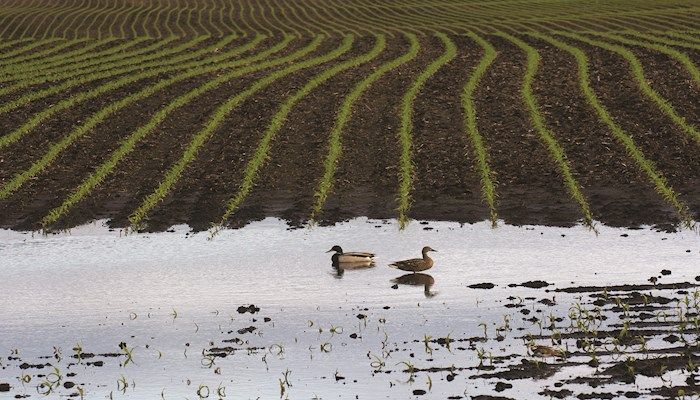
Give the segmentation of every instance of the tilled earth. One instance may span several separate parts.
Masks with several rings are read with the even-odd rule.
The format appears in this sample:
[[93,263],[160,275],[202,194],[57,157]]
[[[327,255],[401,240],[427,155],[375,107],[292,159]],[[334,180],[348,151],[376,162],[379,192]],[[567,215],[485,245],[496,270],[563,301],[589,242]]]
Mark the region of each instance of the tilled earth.
[[[635,227],[648,224],[672,231],[680,222],[677,215],[589,106],[578,86],[576,62],[569,54],[523,34],[519,37],[538,49],[542,60],[533,86],[544,120],[563,148],[596,220],[611,226]],[[520,49],[499,36],[484,36],[498,50],[498,56],[483,77],[475,94],[478,129],[483,137],[496,183],[498,217],[507,223],[570,226],[580,222],[583,215],[566,190],[562,177],[530,121],[529,113],[520,96],[526,57]],[[489,218],[489,210],[483,199],[473,148],[465,132],[460,95],[483,50],[467,37],[452,35],[459,54],[427,81],[414,103],[413,160],[415,171],[410,218],[475,223]],[[438,38],[422,36],[419,56],[382,77],[358,101],[342,136],[342,152],[331,193],[318,219],[327,225],[355,217],[396,218],[399,173],[398,112],[403,94],[417,75],[444,50]],[[308,222],[328,145],[328,138],[339,104],[359,80],[382,64],[408,51],[405,37],[388,38],[387,50],[373,61],[329,79],[296,105],[276,137],[251,193],[227,223],[235,227],[270,216],[283,218],[295,225]],[[271,85],[233,111],[186,169],[170,194],[150,213],[145,229],[159,231],[184,222],[197,231],[206,230],[223,215],[224,205],[237,191],[245,168],[280,102],[329,65],[322,65],[292,75]],[[624,59],[614,53],[566,39],[589,56],[591,84],[604,106],[667,180],[697,220],[700,213],[700,159],[697,145],[641,92]],[[131,153],[105,181],[50,228],[70,228],[97,219],[109,219],[114,227],[128,226],[128,216],[153,191],[196,132],[202,128],[217,105],[269,72],[263,71],[219,87],[173,114]],[[203,83],[215,74],[190,79],[108,117],[99,127],[71,145],[46,169],[0,203],[0,228],[31,230],[40,228],[41,218],[58,205],[115,149],[117,144],[175,96]],[[13,145],[0,149],[0,184],[31,166],[56,141],[97,110],[152,82],[157,78],[129,85],[54,117]],[[700,125],[700,91],[683,66],[662,54],[631,47],[643,64],[651,85],[693,126]],[[0,116],[0,124],[8,133],[43,108],[72,95],[64,92]],[[343,60],[369,51],[373,38],[359,38]],[[328,40],[312,56],[328,51],[339,44],[338,38]],[[694,62],[700,62],[700,51],[680,47]],[[300,48],[309,40],[300,38],[287,52]],[[9,101],[24,93],[16,93],[3,100]]]

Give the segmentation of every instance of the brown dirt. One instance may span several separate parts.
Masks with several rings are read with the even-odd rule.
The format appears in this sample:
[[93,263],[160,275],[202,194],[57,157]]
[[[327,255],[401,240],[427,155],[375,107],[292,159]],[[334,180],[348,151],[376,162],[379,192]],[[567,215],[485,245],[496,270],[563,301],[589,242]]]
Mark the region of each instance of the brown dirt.
[[[596,219],[608,225],[636,227],[647,224],[671,230],[678,221],[675,212],[659,198],[648,181],[586,103],[578,88],[576,68],[570,56],[541,42],[523,37],[541,52],[542,61],[533,87],[546,122],[564,149]],[[499,216],[509,223],[569,226],[580,220],[582,214],[565,189],[561,175],[532,126],[520,96],[525,54],[501,38],[488,36],[500,53],[476,92],[477,123],[487,147],[497,183]],[[458,46],[458,56],[431,78],[416,99],[413,131],[415,176],[409,217],[421,220],[479,221],[488,218],[471,147],[465,133],[459,94],[482,53],[478,45],[462,37],[453,37]],[[402,95],[421,70],[443,50],[437,39],[421,37],[422,50],[417,59],[385,75],[362,96],[342,136],[343,152],[337,168],[336,182],[320,217],[324,224],[359,216],[395,218],[398,181],[398,109]],[[269,160],[260,172],[255,188],[229,223],[236,227],[267,216],[277,216],[296,224],[304,223],[312,208],[314,190],[321,173],[330,131],[339,104],[355,83],[380,63],[404,53],[408,45],[403,37],[388,38],[388,50],[371,63],[333,78],[299,102],[273,142]],[[163,230],[176,223],[186,223],[196,230],[206,229],[223,213],[223,204],[235,193],[250,155],[281,101],[323,68],[313,68],[271,85],[232,113],[184,173],[175,189],[151,214],[148,229]],[[154,188],[216,106],[263,74],[257,74],[230,82],[182,108],[147,138],[91,196],[80,203],[55,228],[67,228],[99,218],[112,219],[111,226],[126,226],[128,216]],[[616,121],[629,133],[695,213],[700,213],[700,157],[696,147],[638,89],[623,60],[607,52],[577,43],[590,56],[593,87]],[[188,80],[109,117],[99,128],[74,144],[45,172],[0,204],[0,228],[34,229],[49,209],[55,206],[130,133],[170,99],[204,82],[205,77]],[[0,151],[0,181],[29,166],[48,145],[67,133],[99,108],[147,83],[142,82],[71,109],[46,123],[14,145]],[[696,104],[700,91],[688,86],[683,70],[666,58],[639,51],[653,85],[692,123],[699,120]],[[50,97],[0,118],[7,133],[33,114],[68,96],[71,92]],[[347,57],[368,50],[373,40],[364,37]]]
[[[144,198],[154,190],[163,175],[178,159],[192,136],[201,128],[207,117],[216,107],[234,94],[243,91],[252,81],[270,72],[264,71],[251,76],[237,79],[212,91],[204,97],[184,106],[179,112],[175,113],[138,145],[134,152],[124,160],[121,169],[110,176],[96,192],[69,214],[67,220],[101,218],[110,218],[115,226],[128,225],[128,217]],[[246,121],[235,120],[230,117],[222,124],[224,133],[239,127],[242,132],[236,137],[227,136],[219,130],[198,154],[198,159],[182,178],[182,183],[187,180],[191,171],[195,171],[200,163],[204,163],[207,174],[224,179],[224,171],[241,171],[229,162],[223,160],[223,154],[243,158],[257,142],[258,137],[249,134],[255,126],[264,126],[262,117]],[[273,104],[290,90],[284,87],[280,89],[273,85],[269,90],[263,91],[261,95],[242,104],[239,108],[244,115],[252,115],[256,112],[273,109]],[[164,221],[159,220],[159,209],[154,210],[148,223],[155,229],[165,229],[174,223],[187,222],[181,219],[189,212],[189,204],[171,213]],[[216,192],[223,196],[230,193],[232,183],[227,182]],[[187,201],[189,196],[195,196],[194,201],[199,204],[199,196],[207,193],[191,192],[182,197]],[[165,199],[160,207],[166,207],[176,198],[172,195]],[[291,52],[305,45],[306,41],[298,43],[286,52]],[[317,51],[329,51],[330,44]],[[202,227],[208,227],[208,220]],[[296,84],[292,81],[286,85]]]
[[680,194],[680,199],[686,203],[696,218],[700,212],[700,154],[697,150],[697,144],[673,124],[671,120],[656,107],[654,103],[642,94],[627,65],[623,59],[615,54],[598,48],[581,44],[576,44],[589,55],[591,67],[591,79],[593,88],[603,104],[607,107],[614,119],[633,139],[648,159],[654,162],[660,172],[665,176],[669,184]]
[[547,124],[563,148],[572,167],[572,171],[588,201],[595,219],[612,226],[634,226],[640,224],[658,225],[676,221],[675,211],[655,192],[652,185],[640,169],[636,167],[621,145],[615,139],[605,124],[601,122],[579,88],[577,64],[569,54],[538,40],[527,40],[540,51],[541,61],[533,90]]
[[567,226],[572,225],[581,218],[581,214],[575,203],[571,201],[555,165],[531,124],[528,113],[520,96],[520,91],[525,70],[525,54],[514,45],[504,39],[495,36],[488,38],[500,54],[486,73],[476,94],[476,108],[479,119],[477,124],[490,156],[490,163],[495,175],[497,199],[497,210],[499,217],[512,224],[538,224]]

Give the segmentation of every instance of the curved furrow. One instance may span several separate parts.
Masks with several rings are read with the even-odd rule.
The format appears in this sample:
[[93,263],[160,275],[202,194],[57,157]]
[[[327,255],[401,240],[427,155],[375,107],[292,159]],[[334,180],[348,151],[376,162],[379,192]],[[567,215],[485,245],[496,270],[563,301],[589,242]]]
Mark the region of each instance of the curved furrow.
[[128,38],[125,27],[131,12],[131,4],[128,2],[123,2],[124,6],[115,15],[112,23],[109,28],[112,35],[117,36],[124,39]]
[[167,25],[168,21],[164,17],[167,13],[170,3],[169,1],[167,6],[165,5],[163,0],[155,0],[158,5],[156,14],[153,18],[154,23],[153,23],[156,28],[157,33],[160,37],[167,36],[173,34],[170,32],[164,32],[164,30],[167,30]]
[[[274,33],[264,24],[259,21],[262,20],[262,16],[256,18],[256,12],[262,13],[262,9],[259,6],[257,0],[247,0],[248,4],[248,8],[250,19],[253,26],[257,26],[257,28],[254,27],[252,32],[257,32],[261,31],[269,36],[274,36]],[[256,5],[258,8],[260,9],[256,9]]]
[[159,2],[155,0],[149,0],[149,10],[143,20],[141,28],[145,35],[149,33],[149,26],[154,30],[153,37],[161,37],[163,36],[160,30],[159,25],[160,22],[158,18],[162,9],[162,8]]
[[239,25],[239,23],[245,23],[242,21],[237,21],[238,11],[236,7],[237,5],[240,9],[240,2],[231,0],[226,0],[226,5],[227,3],[229,9],[227,14],[228,22],[224,25],[229,26],[233,26],[232,32],[235,34],[247,34],[246,30]]
[[490,43],[474,33],[466,34],[480,45],[484,53],[464,88],[461,99],[465,117],[464,120],[465,130],[472,145],[480,176],[482,194],[489,208],[492,227],[496,227],[498,218],[496,203],[497,195],[494,176],[489,164],[489,160],[488,153],[484,144],[484,140],[477,127],[477,111],[476,111],[474,94],[482,78],[486,71],[497,57],[497,53],[494,47]]
[[[251,41],[222,54],[202,60],[196,60],[200,56],[214,51],[219,48],[219,43],[207,47],[181,56],[166,60],[162,66],[133,75],[128,75],[101,85],[91,90],[76,93],[71,96],[32,116],[21,126],[10,133],[0,137],[0,149],[4,148],[20,139],[31,131],[43,121],[57,113],[72,107],[83,102],[132,83],[158,76],[165,73],[192,69],[211,64],[217,63],[251,49],[257,45],[264,38],[256,37]],[[18,104],[9,103],[0,108],[0,112],[15,108],[27,102],[27,97],[41,98],[33,92],[27,96],[23,96]],[[52,86],[56,93],[60,92],[65,85]],[[228,42],[231,38],[225,38],[220,42]],[[190,59],[196,59],[182,64],[179,63]],[[163,80],[158,83],[163,84],[169,80]],[[72,86],[75,82],[68,81]],[[189,73],[200,72],[196,70]]]
[[329,18],[322,16],[316,7],[309,7],[309,9],[316,15],[311,17],[312,20],[317,21],[322,21],[328,28],[330,30],[341,36],[346,34],[346,29],[334,21],[329,20]]
[[84,29],[83,25],[85,22],[86,17],[92,10],[88,0],[87,0],[81,4],[79,12],[71,13],[70,18],[63,20],[63,26],[62,32],[59,36],[63,37],[67,39],[78,37],[70,34],[71,30],[76,32],[80,29]]
[[[340,19],[342,19],[343,29],[348,33],[348,27],[353,27],[364,31],[369,34],[380,33],[388,34],[393,36],[394,32],[393,28],[383,28],[388,25],[386,21],[381,21],[381,17],[377,14],[356,12],[365,10],[362,6],[350,7],[346,7],[343,5],[336,5],[331,8],[335,11],[342,10],[337,14],[343,17],[343,18],[334,18],[335,23]],[[329,12],[324,9],[324,12],[328,13]]]
[[401,150],[399,162],[399,182],[398,205],[397,209],[400,228],[403,229],[409,220],[407,214],[410,207],[414,173],[412,140],[413,122],[413,104],[417,96],[424,85],[439,69],[453,59],[457,55],[456,46],[445,34],[439,33],[434,34],[441,40],[444,46],[444,53],[428,65],[418,76],[412,83],[405,94],[402,99],[399,113],[400,117],[400,125],[398,135]]
[[278,32],[278,33],[283,35],[288,34],[293,34],[300,38],[301,34],[295,29],[289,26],[283,21],[278,17],[275,7],[270,4],[270,0],[259,0],[265,3],[264,9],[269,10],[270,18],[273,20],[272,25]]
[[[211,27],[213,27],[216,32],[217,36],[224,36],[226,33],[220,27],[224,25],[223,22],[223,11],[225,7],[224,4],[220,4],[217,8],[214,4],[209,12],[209,16],[208,21]],[[214,15],[216,12],[218,15],[218,22],[214,22]]]
[[581,35],[573,33],[557,31],[558,35],[568,37],[615,53],[623,57],[629,65],[631,72],[644,95],[653,101],[661,111],[669,117],[683,132],[700,145],[700,131],[694,126],[686,121],[684,117],[679,115],[671,104],[657,92],[652,88],[644,74],[643,66],[636,56],[627,48],[609,43],[590,39]]
[[[10,37],[6,31],[11,27],[13,22],[17,17],[21,17],[32,11],[34,8],[32,4],[22,6],[14,4],[10,7],[0,15],[0,27],[4,27],[0,33],[0,37]],[[33,0],[33,4],[39,2],[41,0]]]
[[79,5],[77,1],[69,6],[60,10],[54,13],[54,18],[51,23],[46,27],[44,36],[45,38],[52,37],[62,37],[59,31],[65,19],[78,12],[81,8],[81,4],[85,4],[85,0],[81,0]]
[[[135,71],[141,71],[173,64],[193,58],[192,54],[185,51],[200,42],[200,38],[196,38],[179,46],[168,48],[155,52],[147,52],[142,56],[131,57],[115,64],[98,65],[97,69],[83,69],[70,72],[52,74],[29,78],[11,85],[0,88],[0,94],[12,93],[31,86],[51,82],[56,83],[41,90],[28,92],[21,96],[0,106],[0,114],[4,113],[41,98],[55,94],[74,87],[94,81],[121,75]],[[161,41],[153,45],[161,48]],[[144,49],[140,49],[132,53],[142,53]],[[104,71],[100,68],[109,68]],[[168,58],[171,54],[176,56]]]
[[[308,20],[303,20],[300,15],[297,9],[295,2],[288,2],[284,1],[283,4],[289,7],[290,12],[291,16],[287,16],[292,24],[296,26],[300,31],[305,32],[309,36],[313,36],[317,33],[321,33],[327,36],[330,34],[327,31],[317,25],[315,25],[315,21]],[[301,11],[307,16],[306,12],[304,7],[301,7]],[[313,26],[316,30],[316,32],[308,27]]]
[[250,0],[251,4],[251,16],[254,20],[264,31],[269,33],[270,36],[278,35],[282,32],[273,24],[269,21],[266,12],[266,7],[263,5],[262,0]]
[[212,235],[222,228],[235,212],[251,191],[260,169],[265,164],[274,138],[284,124],[289,114],[298,102],[323,83],[340,73],[351,68],[355,68],[372,60],[381,54],[386,46],[386,38],[382,35],[378,35],[372,49],[366,53],[334,65],[310,79],[304,86],[284,100],[282,104],[272,118],[252,156],[246,166],[242,180],[235,195],[226,203],[224,212],[220,220],[213,230]]
[[119,8],[119,4],[117,0],[114,0],[114,5],[105,10],[104,16],[101,21],[99,25],[95,29],[98,38],[107,37],[118,37],[114,35],[110,28],[111,24],[105,27],[108,20],[114,21],[113,16]]
[[[24,43],[30,42],[34,40],[35,39],[29,38],[20,38],[22,39],[17,39],[6,41],[4,41],[0,42],[0,54],[2,54],[2,51],[5,51],[5,49],[12,48],[16,46],[21,45]],[[11,50],[6,50],[9,51],[13,51]]]
[[60,38],[52,38],[41,40],[33,41],[24,46],[2,53],[0,53],[0,67],[12,63],[16,59],[25,57],[24,53],[25,54],[39,47],[50,45],[53,43],[64,41]]
[[[36,32],[39,27],[44,26],[44,21],[49,17],[52,10],[48,7],[44,7],[34,12],[35,17],[33,23],[27,24],[25,28],[20,37],[29,37],[33,38],[37,37]],[[34,25],[33,33],[28,32]],[[26,11],[28,13],[32,12]],[[2,25],[1,21],[0,25]]]
[[[372,25],[367,29],[371,32],[376,31],[378,26],[384,26],[391,32],[401,31],[421,35],[426,34],[420,28],[424,25],[424,21],[419,21],[418,17],[409,17],[404,19],[396,15],[396,10],[390,7],[376,6],[369,10],[367,6],[345,7],[340,5],[332,8],[334,11],[340,9],[344,10],[343,15],[349,14],[348,9],[356,9],[364,12],[361,18],[365,19]],[[408,24],[414,25],[408,28],[404,26]],[[352,20],[349,25],[353,25]]]
[[[249,35],[256,31],[248,22],[245,15],[246,7],[244,7],[244,0],[240,0],[236,3],[238,4],[237,19],[240,20],[243,26],[241,30],[246,33],[244,35]],[[233,6],[231,10],[236,10]]]
[[[81,49],[74,50],[66,52],[62,51],[66,49],[77,45],[77,46],[88,41],[88,39],[76,39],[72,40],[65,40],[54,46],[52,46],[44,50],[25,55],[21,57],[17,57],[4,63],[0,68],[0,73],[7,69],[11,69],[20,67],[25,68],[25,72],[32,69],[27,68],[31,65],[54,59],[58,57],[65,57],[69,52],[76,51],[80,51]],[[58,56],[55,54],[60,53]]]
[[356,29],[356,25],[353,20],[348,22],[347,18],[342,14],[335,9],[322,7],[320,8],[316,7],[315,9],[324,13],[324,17],[328,21],[337,26],[341,29],[344,35],[349,34],[356,36],[361,36],[360,32]]
[[[353,41],[353,37],[346,37],[339,47],[328,53],[305,60],[296,62],[282,69],[273,72],[253,82],[245,91],[241,92],[230,98],[218,107],[207,120],[203,129],[197,132],[186,147],[182,155],[174,165],[167,171],[158,187],[142,201],[138,208],[129,216],[129,222],[134,227],[139,228],[152,209],[169,193],[180,178],[185,169],[196,157],[199,150],[214,133],[228,114],[245,100],[278,80],[301,70],[334,60],[351,49]],[[320,35],[315,39],[321,39]]]
[[[26,34],[27,28],[33,24],[33,23],[37,22],[41,15],[45,15],[51,12],[50,8],[46,7],[45,8],[29,9],[20,14],[24,16],[15,26],[13,31],[5,37],[27,37]],[[18,31],[23,26],[26,28],[18,35]],[[25,22],[30,16],[31,18],[30,22]],[[7,33],[3,30],[3,36]]]
[[[30,23],[26,23],[27,19],[35,20],[38,17],[36,12],[36,10],[27,10],[18,14],[18,15],[22,16],[21,20],[16,23],[14,27],[13,31],[8,34],[4,31],[2,32],[2,36],[11,37],[25,37],[21,35],[17,36],[18,30],[23,26],[27,26],[32,24]],[[41,10],[39,14],[43,11],[47,11],[51,9],[45,8],[43,10],[39,9]],[[7,27],[11,26],[8,23]]]
[[[91,17],[89,21],[85,21],[85,26],[84,33],[89,36],[95,38],[100,39],[100,36],[98,32],[93,33],[94,31],[93,29],[96,23],[99,21],[100,17],[104,15],[108,9],[109,0],[104,0],[106,4],[102,5],[102,0],[98,0],[98,4],[94,7],[94,11],[91,13]],[[76,36],[81,36],[79,31],[76,27],[74,34]]]
[[505,38],[514,44],[526,53],[527,59],[527,66],[521,90],[521,95],[522,99],[529,111],[531,123],[533,124],[537,131],[543,144],[544,144],[563,177],[564,183],[572,199],[575,200],[579,207],[583,216],[583,224],[593,230],[593,217],[587,200],[583,194],[580,185],[575,177],[570,164],[564,150],[556,138],[554,133],[547,126],[541,113],[537,98],[533,94],[532,85],[540,63],[540,56],[537,50],[520,39],[514,36],[503,33],[496,34]]
[[[6,198],[33,177],[45,170],[55,159],[58,155],[79,138],[87,134],[109,116],[124,108],[144,98],[155,94],[167,87],[189,78],[219,70],[225,68],[225,64],[217,63],[208,67],[203,66],[206,62],[194,62],[184,71],[168,78],[163,79],[123,98],[98,111],[60,140],[49,147],[44,155],[27,169],[14,175],[12,179],[2,185],[0,189],[0,199]],[[218,58],[226,59],[236,57],[242,53],[249,50],[258,43],[253,41],[233,49],[223,54]],[[54,106],[65,108],[73,105],[73,97],[65,100],[65,105],[58,104]]]
[[342,155],[342,134],[352,115],[356,103],[371,86],[387,73],[412,60],[417,56],[420,48],[418,40],[414,34],[405,34],[411,46],[405,54],[395,59],[386,62],[378,67],[369,75],[360,81],[345,98],[340,107],[329,135],[328,153],[324,162],[324,172],[316,187],[314,194],[315,199],[310,218],[313,222],[320,215],[333,186],[337,165]]
[[[141,38],[116,45],[112,45],[98,51],[96,49],[110,43],[114,42],[119,39],[113,38],[99,40],[92,45],[83,47],[72,54],[68,54],[64,57],[60,55],[46,60],[42,60],[28,65],[26,70],[22,67],[0,72],[0,82],[8,82],[12,81],[25,80],[33,76],[43,75],[63,71],[68,68],[73,69],[77,69],[95,60],[103,60],[116,53],[122,53],[122,57],[129,57],[130,53],[125,51],[149,39],[145,38]],[[31,74],[27,72],[30,70]]]
[[170,2],[176,0],[167,0],[168,2],[168,10],[164,20],[164,24],[166,28],[168,31],[168,36],[177,36],[172,26],[174,24],[173,17],[174,19],[173,14],[176,10],[176,6],[172,6]]
[[665,36],[669,36],[673,38],[679,39],[683,41],[700,44],[700,37],[696,37],[684,32],[664,31],[654,31],[650,33]]
[[184,27],[188,28],[190,31],[189,33],[185,33],[184,36],[197,35],[197,32],[194,25],[194,19],[192,15],[197,8],[194,4],[191,8],[188,1],[185,2],[186,6],[183,8],[186,10],[186,14],[183,19],[184,19]]
[[653,35],[641,32],[633,31],[625,31],[621,33],[625,35],[630,35],[635,37],[666,45],[693,49],[696,50],[700,50],[700,43],[689,42],[682,40],[671,39],[657,35]]
[[57,221],[98,186],[112,173],[122,160],[134,150],[137,144],[150,134],[167,118],[173,113],[197,98],[235,78],[294,61],[305,56],[316,49],[323,40],[319,37],[307,46],[287,56],[270,59],[268,57],[285,49],[292,40],[291,36],[287,36],[285,40],[257,54],[228,64],[226,68],[231,70],[176,98],[153,115],[148,122],[141,126],[121,142],[119,147],[114,151],[104,163],[99,166],[65,199],[61,205],[51,210],[42,220],[42,226],[46,227]]
[[556,47],[569,53],[575,58],[578,66],[579,85],[589,104],[596,112],[601,121],[607,125],[617,140],[622,144],[629,155],[652,183],[657,191],[667,203],[673,207],[686,227],[691,228],[694,224],[690,210],[679,198],[675,190],[668,184],[666,179],[650,159],[646,157],[629,134],[622,129],[614,120],[612,116],[601,102],[590,84],[589,65],[588,56],[580,49],[542,33],[530,33],[530,35],[545,41]]
[[698,87],[700,89],[700,72],[694,62],[685,54],[671,47],[661,44],[631,39],[616,34],[597,32],[591,34],[603,37],[623,44],[641,47],[659,52],[667,55],[673,58],[683,65]]

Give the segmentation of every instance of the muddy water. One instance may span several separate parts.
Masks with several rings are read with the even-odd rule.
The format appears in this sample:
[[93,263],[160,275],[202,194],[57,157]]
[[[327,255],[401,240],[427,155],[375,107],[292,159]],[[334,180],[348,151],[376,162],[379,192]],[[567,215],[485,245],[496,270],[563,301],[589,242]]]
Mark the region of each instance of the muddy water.
[[[556,314],[566,320],[571,305],[585,300],[588,294],[555,292],[554,289],[590,285],[649,284],[646,279],[657,276],[659,283],[693,282],[700,273],[700,251],[696,232],[669,233],[600,227],[598,236],[581,227],[567,228],[502,226],[492,231],[487,224],[412,223],[406,231],[398,232],[395,222],[355,220],[337,226],[290,230],[279,220],[267,219],[238,230],[224,231],[210,241],[206,233],[188,234],[186,227],[176,227],[173,232],[126,237],[97,223],[50,237],[5,231],[0,232],[0,384],[10,384],[8,395],[68,395],[81,389],[87,398],[199,398],[291,398],[468,398],[481,394],[520,398],[550,398],[545,390],[570,390],[571,396],[594,392],[625,393],[633,389],[643,394],[665,384],[660,378],[639,376],[634,385],[611,381],[596,388],[578,382],[560,383],[575,377],[595,376],[595,370],[571,357],[551,374],[533,380],[486,376],[537,358],[528,356],[523,337],[542,333],[543,328],[526,319]],[[378,252],[376,267],[342,270],[332,267],[326,250],[337,243],[349,251]],[[386,267],[393,260],[417,256],[425,244],[437,249],[434,268],[417,277]],[[687,375],[672,369],[661,378],[675,385],[685,382]],[[536,288],[509,285],[539,280],[550,284]],[[671,296],[679,290],[651,288],[646,292]],[[493,283],[494,289],[470,288],[478,283]],[[612,312],[605,324],[614,324],[620,317]],[[660,339],[649,343],[660,348],[669,345]]]

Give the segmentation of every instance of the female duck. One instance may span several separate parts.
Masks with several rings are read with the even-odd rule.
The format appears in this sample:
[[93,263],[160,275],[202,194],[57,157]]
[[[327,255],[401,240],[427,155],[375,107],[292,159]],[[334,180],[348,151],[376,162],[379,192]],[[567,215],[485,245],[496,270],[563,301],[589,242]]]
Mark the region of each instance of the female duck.
[[427,270],[433,267],[433,260],[428,256],[427,252],[435,252],[437,251],[428,246],[427,246],[422,249],[422,258],[418,258],[394,262],[388,266],[399,269],[405,271],[413,272],[414,273]]
[[363,264],[372,263],[375,256],[375,254],[366,252],[343,252],[341,246],[335,245],[326,253],[333,252],[335,253],[332,256],[332,261],[334,265],[341,264]]

